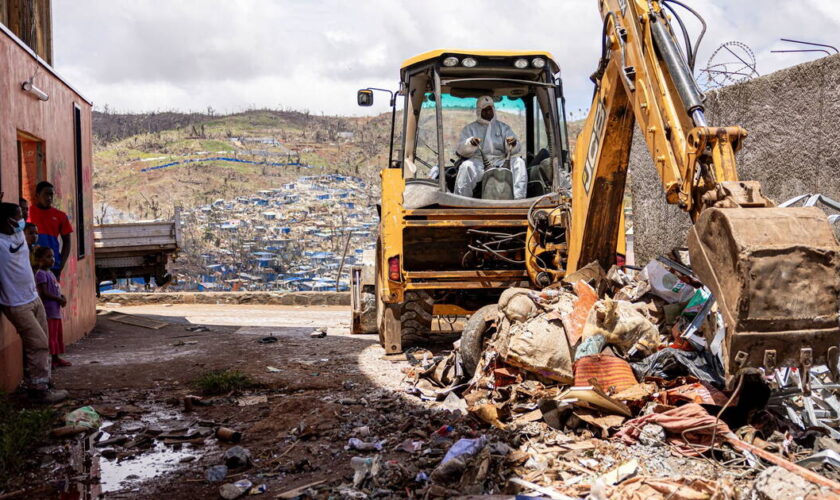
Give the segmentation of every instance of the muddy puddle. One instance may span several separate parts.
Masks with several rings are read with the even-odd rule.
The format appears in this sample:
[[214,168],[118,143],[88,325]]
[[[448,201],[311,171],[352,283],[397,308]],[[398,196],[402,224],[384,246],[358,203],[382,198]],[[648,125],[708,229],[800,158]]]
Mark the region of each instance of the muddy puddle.
[[79,441],[73,454],[76,458],[73,466],[82,482],[69,485],[70,497],[66,493],[59,498],[98,498],[109,493],[139,491],[144,483],[159,479],[171,473],[188,467],[207,453],[218,449],[212,422],[200,421],[193,416],[158,403],[129,405],[130,411],[126,413],[114,406],[114,417],[103,421],[99,432]]
[[158,441],[151,449],[131,458],[121,460],[99,457],[100,481],[101,491],[105,493],[129,489],[133,489],[134,485],[156,478],[185,466],[190,462],[195,460],[204,454],[205,450],[185,445],[177,450]]

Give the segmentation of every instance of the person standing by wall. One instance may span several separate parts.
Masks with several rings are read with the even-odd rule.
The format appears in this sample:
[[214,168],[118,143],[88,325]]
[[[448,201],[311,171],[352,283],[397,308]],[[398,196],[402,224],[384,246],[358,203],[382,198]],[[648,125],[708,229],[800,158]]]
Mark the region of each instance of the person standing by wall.
[[37,247],[34,255],[38,269],[35,275],[35,279],[39,294],[46,312],[48,324],[49,347],[52,358],[52,368],[71,366],[71,362],[64,360],[59,356],[65,352],[63,335],[62,308],[67,305],[67,299],[61,292],[60,286],[51,270],[54,264],[54,254],[51,248],[45,247]]
[[46,312],[37,292],[34,275],[30,266],[29,251],[23,233],[25,223],[19,206],[11,203],[0,203],[0,309],[16,329],[23,343],[26,384],[32,398],[39,402],[54,404],[67,398],[67,391],[50,389],[51,367],[49,350],[48,327]]
[[[37,263],[34,256],[35,249],[37,248],[38,234],[37,226],[34,223],[28,222],[25,224],[24,233],[25,238],[29,250],[30,258],[30,262],[33,269],[33,273],[37,271]],[[26,216],[24,214],[24,220],[26,220]]]
[[[29,219],[29,203],[25,198],[21,197],[19,201],[19,205],[21,209],[23,220],[28,221]],[[2,198],[0,198],[0,201],[2,201]]]
[[36,201],[30,208],[29,222],[36,224],[39,232],[38,245],[48,247],[53,250],[55,258],[55,264],[52,270],[58,281],[70,255],[71,245],[71,236],[73,229],[65,212],[53,207],[55,193],[53,185],[45,180],[36,185]]

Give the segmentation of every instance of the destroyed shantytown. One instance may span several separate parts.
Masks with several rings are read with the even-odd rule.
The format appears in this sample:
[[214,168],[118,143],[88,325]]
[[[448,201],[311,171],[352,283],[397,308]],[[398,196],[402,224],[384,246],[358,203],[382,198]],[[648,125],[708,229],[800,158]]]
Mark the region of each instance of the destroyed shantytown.
[[544,4],[363,2],[123,2],[0,0],[0,339],[0,499],[395,498],[691,500],[840,498],[840,175],[837,119],[840,9],[831,2],[591,0]]

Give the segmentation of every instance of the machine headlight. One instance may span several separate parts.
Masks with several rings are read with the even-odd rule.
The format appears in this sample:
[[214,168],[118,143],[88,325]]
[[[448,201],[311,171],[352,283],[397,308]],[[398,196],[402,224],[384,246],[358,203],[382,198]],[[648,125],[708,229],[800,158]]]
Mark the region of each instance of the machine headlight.
[[533,58],[531,62],[532,66],[535,68],[541,69],[545,67],[546,61],[542,58]]
[[528,62],[527,60],[523,58],[519,58],[514,61],[514,66],[519,69],[524,69],[528,66]]
[[464,67],[471,68],[475,67],[477,65],[477,61],[476,59],[471,57],[467,57],[462,60],[462,64]]
[[447,67],[451,67],[455,66],[459,63],[459,59],[458,58],[453,56],[448,56],[450,57],[446,57],[443,61],[443,65]]

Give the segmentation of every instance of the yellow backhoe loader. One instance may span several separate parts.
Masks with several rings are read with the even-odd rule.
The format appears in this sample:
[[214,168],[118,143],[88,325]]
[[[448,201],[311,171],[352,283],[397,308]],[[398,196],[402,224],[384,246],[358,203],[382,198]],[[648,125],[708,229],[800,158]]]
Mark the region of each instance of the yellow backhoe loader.
[[[714,127],[706,123],[702,97],[689,68],[697,48],[686,38],[682,48],[676,41],[672,0],[602,0],[598,3],[603,23],[601,59],[592,77],[595,87],[591,110],[579,135],[574,159],[569,158],[559,67],[549,54],[540,52],[486,52],[442,50],[422,54],[402,64],[399,96],[403,101],[403,123],[389,168],[382,170],[381,222],[375,262],[375,290],[380,338],[387,353],[396,353],[412,334],[428,334],[433,316],[472,315],[471,321],[482,321],[482,307],[495,302],[502,290],[512,286],[545,287],[589,263],[598,262],[605,270],[622,259],[624,240],[623,202],[634,125],[642,132],[668,202],[680,206],[694,222],[687,240],[693,271],[712,292],[725,321],[724,369],[729,379],[744,368],[825,365],[835,371],[838,361],[840,293],[840,248],[823,212],[816,208],[779,208],[763,195],[759,183],[738,179],[735,155],[748,133],[738,126]],[[528,169],[528,194],[518,201],[496,185],[510,181],[510,176],[486,168],[482,185],[472,197],[454,195],[451,180],[458,175],[457,128],[466,124],[477,97],[487,95],[495,99],[498,119],[507,120],[525,143],[522,153]],[[372,103],[372,89],[359,91],[359,104]]]

